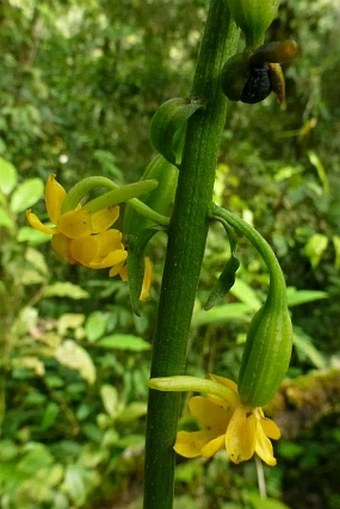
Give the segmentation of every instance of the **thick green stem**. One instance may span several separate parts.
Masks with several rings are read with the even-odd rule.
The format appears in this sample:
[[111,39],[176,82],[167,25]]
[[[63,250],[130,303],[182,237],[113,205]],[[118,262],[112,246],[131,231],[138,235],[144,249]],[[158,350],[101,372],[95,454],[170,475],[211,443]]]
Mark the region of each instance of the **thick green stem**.
[[[185,366],[187,343],[193,307],[204,251],[209,221],[209,215],[220,140],[225,120],[226,102],[220,88],[220,71],[223,64],[237,49],[238,31],[230,15],[227,0],[212,0],[210,6],[193,85],[192,95],[201,98],[206,105],[205,109],[197,111],[189,120],[174,209],[169,231],[169,237],[154,342],[151,376],[156,377],[183,374]],[[180,395],[176,393],[165,393],[151,390],[149,398],[146,443],[144,509],[171,509],[173,500],[174,468],[175,455],[173,449],[176,433],[180,402]]]

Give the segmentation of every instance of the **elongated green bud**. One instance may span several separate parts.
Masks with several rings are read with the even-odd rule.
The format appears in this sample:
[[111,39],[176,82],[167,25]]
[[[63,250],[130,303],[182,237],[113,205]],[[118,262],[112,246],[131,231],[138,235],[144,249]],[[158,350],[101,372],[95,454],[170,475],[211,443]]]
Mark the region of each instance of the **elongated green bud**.
[[229,0],[229,6],[236,23],[244,33],[246,38],[246,48],[255,48],[263,44],[265,33],[268,28],[277,15],[280,0]]
[[280,289],[278,294],[274,291],[270,290],[267,300],[263,307],[256,313],[251,322],[242,359],[238,383],[240,396],[245,403],[255,407],[264,405],[271,401],[278,389],[287,371],[291,354],[292,340],[292,326],[285,296]]

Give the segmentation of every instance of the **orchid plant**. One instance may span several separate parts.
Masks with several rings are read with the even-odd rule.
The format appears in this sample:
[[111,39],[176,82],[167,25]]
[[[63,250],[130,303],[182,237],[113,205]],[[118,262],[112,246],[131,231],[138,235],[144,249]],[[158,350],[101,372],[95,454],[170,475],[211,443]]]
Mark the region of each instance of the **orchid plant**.
[[[265,32],[277,15],[279,0],[211,0],[190,97],[171,99],[158,108],[152,121],[150,132],[151,142],[157,153],[139,182],[121,187],[103,177],[91,177],[78,183],[67,193],[52,174],[47,181],[45,196],[46,210],[52,225],[43,224],[31,210],[25,214],[32,227],[51,235],[52,248],[61,259],[93,269],[109,269],[109,276],[118,276],[129,283],[133,310],[140,314],[139,301],[147,300],[152,282],[151,262],[146,253],[149,240],[160,229],[167,230],[168,242],[154,336],[146,435],[144,509],[171,509],[173,502],[174,468],[175,453],[190,458],[201,456],[208,459],[221,450],[226,450],[226,457],[235,463],[248,460],[255,454],[268,465],[274,466],[276,462],[271,441],[280,438],[280,430],[275,422],[265,417],[263,408],[275,395],[287,370],[291,353],[292,329],[287,303],[284,277],[274,253],[259,232],[231,212],[212,203],[213,188],[220,141],[226,118],[227,98],[250,103],[262,100],[273,90],[278,96],[280,103],[284,104],[284,81],[280,63],[295,55],[296,45],[292,41],[276,42],[264,45]],[[242,234],[250,241],[266,264],[270,278],[267,300],[254,317],[250,325],[237,383],[219,375],[209,373],[205,379],[185,376],[187,343],[194,303],[209,225],[213,221],[219,221],[224,226],[230,245],[231,256],[210,295],[206,307],[211,308],[233,285],[239,264],[234,252],[238,235]],[[203,394],[190,397],[189,411],[201,426],[197,431],[177,431],[177,425],[180,408],[180,393],[186,391]],[[126,202],[122,231],[112,228],[120,213],[119,205]],[[244,51],[235,58],[241,31],[246,43]],[[97,196],[89,199],[94,189]],[[105,190],[98,196],[98,188]]]

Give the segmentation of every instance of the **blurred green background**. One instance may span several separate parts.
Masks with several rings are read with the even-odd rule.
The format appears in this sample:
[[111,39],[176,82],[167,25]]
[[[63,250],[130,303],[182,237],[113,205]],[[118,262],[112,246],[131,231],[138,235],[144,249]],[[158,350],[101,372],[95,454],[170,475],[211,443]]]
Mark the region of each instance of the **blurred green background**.
[[[132,315],[127,284],[108,278],[106,273],[58,263],[45,237],[27,227],[23,211],[30,207],[44,218],[43,190],[46,177],[52,172],[67,189],[81,178],[94,174],[107,176],[122,184],[137,180],[154,153],[148,140],[149,122],[160,103],[174,96],[188,96],[208,4],[208,0],[2,0],[0,7],[0,356],[0,417],[3,425],[0,440],[0,509],[139,509],[141,502],[145,416],[152,333],[156,311],[166,239],[162,232],[153,239],[151,253],[156,271],[151,300],[143,305],[141,318]],[[252,222],[271,243],[282,265],[289,288],[289,301],[295,328],[294,349],[289,376],[268,412],[280,423],[284,437],[275,447],[279,466],[265,469],[268,500],[259,500],[255,462],[231,466],[222,452],[211,460],[178,460],[175,509],[339,509],[340,397],[339,317],[340,307],[340,6],[336,0],[281,0],[280,15],[268,33],[268,40],[296,39],[300,48],[298,56],[284,68],[287,82],[287,109],[282,111],[273,95],[258,105],[230,104],[217,172],[215,200]],[[207,313],[201,309],[230,252],[221,228],[211,226],[193,320],[187,373],[202,377],[208,370],[236,380],[246,332],[251,316],[265,298],[268,279],[265,268],[245,239],[239,238],[238,253],[241,263],[236,285],[221,304]],[[189,422],[185,411],[181,422]]]

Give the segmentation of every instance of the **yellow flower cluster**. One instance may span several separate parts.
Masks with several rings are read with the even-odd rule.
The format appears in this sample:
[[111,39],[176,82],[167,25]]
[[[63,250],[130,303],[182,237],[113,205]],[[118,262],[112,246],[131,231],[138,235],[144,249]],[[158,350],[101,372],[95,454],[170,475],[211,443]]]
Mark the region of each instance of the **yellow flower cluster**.
[[[53,250],[59,258],[72,264],[79,264],[92,269],[109,268],[109,277],[119,275],[123,281],[127,280],[127,274],[126,261],[128,254],[122,240],[122,233],[118,230],[111,227],[119,217],[119,206],[110,206],[93,213],[89,212],[78,204],[76,208],[63,213],[62,208],[67,194],[64,188],[56,181],[55,176],[51,175],[47,181],[45,189],[45,203],[48,216],[50,220],[55,226],[50,227],[42,223],[38,217],[30,210],[26,211],[26,218],[32,227],[44,233],[52,235],[51,245]],[[148,300],[152,274],[152,269],[150,259],[145,257],[145,268],[143,284],[140,299]]]
[[176,452],[182,456],[189,458],[201,456],[209,458],[220,450],[225,449],[231,461],[237,463],[250,459],[255,453],[267,464],[273,466],[277,463],[273,453],[273,448],[270,439],[278,439],[281,435],[280,430],[274,421],[265,417],[261,407],[256,408],[243,404],[238,393],[236,384],[231,380],[215,375],[209,375],[208,379],[223,385],[232,391],[229,400],[212,394],[207,394],[207,397],[195,396],[189,400],[189,411],[202,425],[202,430],[190,432],[182,431],[178,432],[174,448]]

